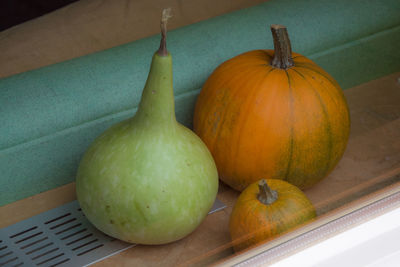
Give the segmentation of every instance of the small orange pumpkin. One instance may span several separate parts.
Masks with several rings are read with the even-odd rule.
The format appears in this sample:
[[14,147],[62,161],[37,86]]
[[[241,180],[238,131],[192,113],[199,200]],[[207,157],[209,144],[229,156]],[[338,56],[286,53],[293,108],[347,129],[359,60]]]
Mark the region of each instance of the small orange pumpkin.
[[242,192],[236,202],[230,217],[229,228],[235,251],[241,250],[271,239],[284,233],[311,220],[316,217],[316,212],[312,204],[303,192],[296,187],[284,181],[275,179],[268,179],[267,181],[263,180],[253,183]]
[[342,156],[348,140],[350,125],[349,110],[341,88],[333,78],[313,62],[300,54],[292,53],[289,38],[285,27],[280,25],[271,25],[274,41],[274,50],[255,50],[237,56],[221,64],[209,77],[201,91],[195,107],[194,118],[194,130],[207,145],[215,160],[221,180],[237,190],[241,191],[260,177],[267,177],[285,180],[303,189],[310,187],[325,177],[336,165]]

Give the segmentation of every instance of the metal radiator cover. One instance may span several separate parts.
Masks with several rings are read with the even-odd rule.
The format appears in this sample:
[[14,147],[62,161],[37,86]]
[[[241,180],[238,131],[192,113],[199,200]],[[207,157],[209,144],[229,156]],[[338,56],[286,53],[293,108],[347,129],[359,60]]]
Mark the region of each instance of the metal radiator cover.
[[[71,202],[22,221],[2,229],[0,229],[0,266],[39,266],[43,267],[60,266],[87,266],[131,247],[135,246],[135,244],[126,243],[106,235],[95,228],[86,218],[80,208],[77,200]],[[226,207],[222,202],[217,199],[209,214]]]

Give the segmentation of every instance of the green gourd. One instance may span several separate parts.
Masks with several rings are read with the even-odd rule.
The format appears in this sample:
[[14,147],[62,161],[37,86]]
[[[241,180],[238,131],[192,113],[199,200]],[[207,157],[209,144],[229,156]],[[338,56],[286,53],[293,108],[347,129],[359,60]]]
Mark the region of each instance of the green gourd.
[[218,188],[218,174],[213,158],[202,140],[190,130],[177,122],[175,115],[172,76],[172,58],[166,48],[166,22],[169,14],[164,10],[161,26],[162,34],[160,49],[154,54],[150,70],[138,109],[134,116],[109,128],[94,141],[84,155],[79,166],[76,181],[77,198],[85,215],[92,224],[104,233],[127,242],[143,244],[164,244],[183,238],[199,226],[211,208],[215,200]]

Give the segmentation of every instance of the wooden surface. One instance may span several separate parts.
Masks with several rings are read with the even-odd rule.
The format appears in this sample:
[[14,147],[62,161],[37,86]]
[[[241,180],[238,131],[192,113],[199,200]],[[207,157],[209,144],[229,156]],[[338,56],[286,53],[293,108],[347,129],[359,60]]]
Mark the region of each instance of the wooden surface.
[[[395,73],[386,77],[346,90],[345,94],[350,107],[352,123],[351,134],[347,149],[341,161],[330,175],[314,187],[305,192],[316,207],[319,215],[327,213],[370,193],[396,183],[400,181],[400,73]],[[157,246],[145,246],[139,245],[119,254],[104,260],[94,265],[98,267],[103,266],[172,266],[192,264],[200,261],[210,263],[231,255],[230,240],[228,229],[229,216],[238,194],[221,183],[218,196],[228,207],[221,211],[209,215],[201,225],[192,234],[181,240],[167,245]],[[12,224],[75,199],[74,183],[15,202],[0,208],[0,226],[4,227]]]

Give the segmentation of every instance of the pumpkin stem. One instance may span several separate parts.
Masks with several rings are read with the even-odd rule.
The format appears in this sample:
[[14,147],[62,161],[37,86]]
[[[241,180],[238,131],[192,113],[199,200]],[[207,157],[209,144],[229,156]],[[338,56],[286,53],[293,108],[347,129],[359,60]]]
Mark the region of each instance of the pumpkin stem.
[[168,54],[168,52],[166,46],[167,27],[167,22],[170,17],[171,19],[171,8],[166,8],[168,9],[163,9],[162,13],[161,24],[160,22],[161,32],[161,36],[160,47],[158,51],[157,50],[158,55],[163,56],[167,56]]
[[278,195],[277,191],[271,189],[268,185],[266,181],[267,180],[261,179],[258,184],[259,186],[259,194],[257,195],[257,199],[261,202],[266,205],[269,205],[276,201],[278,199]]
[[285,26],[281,25],[274,24],[270,26],[273,38],[274,44],[274,56],[272,60],[271,65],[276,68],[283,69],[288,69],[293,66],[294,66],[294,62],[292,58],[292,54],[291,45],[287,30]]

